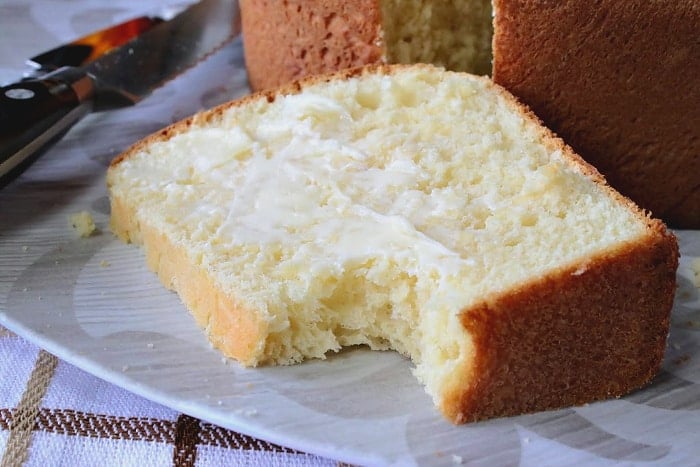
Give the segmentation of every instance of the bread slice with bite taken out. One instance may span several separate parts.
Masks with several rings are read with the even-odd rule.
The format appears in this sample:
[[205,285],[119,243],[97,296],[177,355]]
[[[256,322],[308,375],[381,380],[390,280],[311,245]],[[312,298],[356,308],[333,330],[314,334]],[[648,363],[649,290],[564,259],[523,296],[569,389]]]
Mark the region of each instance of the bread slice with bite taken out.
[[411,358],[415,374],[446,418],[456,423],[574,405],[625,394],[650,382],[663,358],[679,253],[674,235],[605,183],[604,179],[504,90],[487,79],[424,65],[377,65],[311,78],[277,90],[257,94],[202,112],[141,141],[113,161],[108,172],[112,229],[122,240],[143,245],[148,264],[167,287],[175,290],[215,347],[244,365],[293,364],[356,345],[395,350]]

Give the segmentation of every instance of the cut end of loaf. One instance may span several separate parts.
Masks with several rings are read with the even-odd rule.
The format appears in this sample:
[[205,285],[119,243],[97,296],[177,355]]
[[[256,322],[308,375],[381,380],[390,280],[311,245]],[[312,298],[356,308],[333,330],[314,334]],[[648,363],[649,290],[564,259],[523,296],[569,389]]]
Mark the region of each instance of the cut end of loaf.
[[386,63],[397,64],[430,63],[456,71],[463,71],[481,75],[490,75],[492,60],[491,45],[493,33],[491,0],[454,0],[450,1],[418,0],[363,0],[350,3],[340,0],[326,0],[319,2],[295,2],[279,4],[255,0],[241,0],[241,5],[245,55],[250,84],[253,90],[271,89],[304,77],[371,64]]
[[[111,165],[108,177],[112,207],[112,228],[120,237],[143,242],[151,264],[166,285],[175,289],[218,348],[247,365],[294,363],[359,343],[377,349],[394,349],[413,358],[416,374],[443,412],[455,422],[541,409],[600,398],[613,391],[603,383],[609,370],[630,380],[617,394],[642,383],[659,363],[667,327],[677,254],[673,237],[606,185],[603,179],[504,91],[486,79],[425,66],[385,66],[356,70],[304,82],[277,93],[260,94],[207,112],[139,144]],[[555,343],[579,332],[605,330],[613,314],[635,321],[635,312],[642,325],[636,334],[614,325],[607,338],[627,334],[626,351],[653,356],[636,360],[647,376],[626,373],[629,362],[611,360],[630,355],[614,353],[611,343],[594,336],[557,353]],[[552,361],[546,378],[567,377],[575,398],[545,387],[536,366],[517,354],[532,352],[537,360]],[[600,366],[591,361],[578,380],[563,358],[582,359],[590,343],[611,351]],[[530,386],[519,397],[502,385],[517,385],[519,373]],[[638,274],[618,301],[613,284]],[[498,373],[514,363],[513,374]]]
[[491,0],[461,0],[445,2],[420,0],[403,1],[391,0],[381,0],[383,37],[386,54],[386,60],[390,63],[429,63],[441,66],[454,71],[465,71],[480,75],[490,75],[492,58],[491,45],[493,32]]

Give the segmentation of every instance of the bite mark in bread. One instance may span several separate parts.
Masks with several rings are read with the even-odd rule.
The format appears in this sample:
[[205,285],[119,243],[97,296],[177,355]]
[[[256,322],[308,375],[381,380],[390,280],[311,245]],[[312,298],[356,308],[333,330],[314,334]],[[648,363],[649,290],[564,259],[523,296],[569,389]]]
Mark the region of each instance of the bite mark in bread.
[[604,179],[503,89],[484,78],[441,70],[427,65],[371,66],[300,81],[280,90],[256,94],[196,115],[142,141],[112,162],[108,175],[114,233],[124,240],[144,244],[148,263],[167,287],[176,290],[216,348],[245,365],[288,364],[319,357],[348,345],[364,344],[377,349],[394,349],[413,358],[416,374],[445,416],[457,423],[579,404],[624,394],[648,383],[658,369],[664,350],[678,262],[677,242],[665,226],[605,184]]

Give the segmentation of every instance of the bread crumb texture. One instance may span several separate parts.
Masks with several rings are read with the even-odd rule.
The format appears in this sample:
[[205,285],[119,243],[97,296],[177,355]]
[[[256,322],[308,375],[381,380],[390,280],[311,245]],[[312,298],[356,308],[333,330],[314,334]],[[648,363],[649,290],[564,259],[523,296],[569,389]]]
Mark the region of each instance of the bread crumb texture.
[[490,74],[491,68],[492,8],[490,0],[429,1],[424,0],[381,0],[383,36],[386,49],[386,58],[389,63],[429,63],[441,66],[457,71],[467,71],[477,74]]
[[[122,239],[145,243],[148,260],[166,285],[178,291],[216,347],[247,365],[296,363],[353,345],[396,350],[414,360],[416,376],[453,421],[473,419],[453,389],[473,385],[480,346],[464,325],[464,311],[558,271],[575,281],[589,276],[590,258],[610,256],[622,245],[630,245],[649,235],[649,219],[602,183],[602,179],[487,79],[421,66],[371,69],[345,79],[320,80],[304,84],[301,92],[266,97],[258,96],[210,111],[138,146],[111,166],[108,178],[112,202],[112,228]],[[455,396],[457,409],[443,408]],[[674,255],[669,248],[663,262]]]

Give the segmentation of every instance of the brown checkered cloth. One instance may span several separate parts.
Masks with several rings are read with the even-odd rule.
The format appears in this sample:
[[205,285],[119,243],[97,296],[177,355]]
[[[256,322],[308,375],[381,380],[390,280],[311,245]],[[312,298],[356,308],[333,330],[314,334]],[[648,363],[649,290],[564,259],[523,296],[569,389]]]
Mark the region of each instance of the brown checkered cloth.
[[242,465],[337,466],[336,462],[266,442],[202,421],[151,402],[84,372],[0,327],[0,467],[27,465],[65,465],[76,466],[104,464],[126,466],[172,465],[177,466]]

